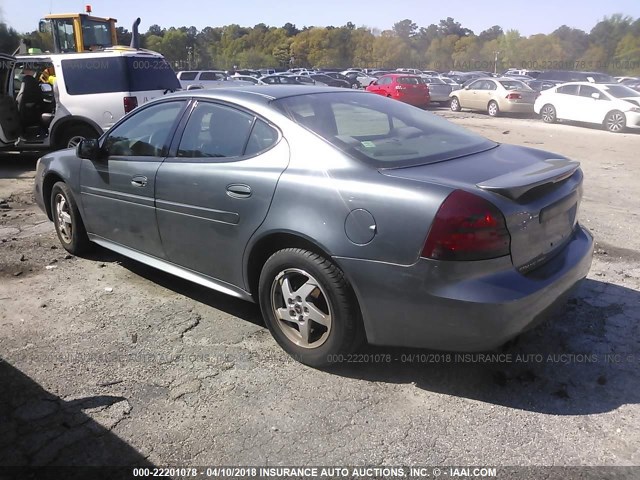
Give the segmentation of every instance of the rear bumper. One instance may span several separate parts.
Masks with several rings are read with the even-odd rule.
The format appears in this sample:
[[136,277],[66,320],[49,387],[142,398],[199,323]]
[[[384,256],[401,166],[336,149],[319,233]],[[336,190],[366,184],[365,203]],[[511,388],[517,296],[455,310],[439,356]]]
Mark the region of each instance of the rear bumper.
[[534,113],[534,104],[530,103],[518,103],[506,102],[500,106],[502,112],[509,113]]
[[363,260],[340,258],[336,259],[352,283],[361,307],[368,341],[373,344],[461,351],[480,351],[494,348],[538,324],[563,305],[575,286],[588,274],[593,254],[593,238],[587,230],[579,227],[566,247],[548,263],[524,276],[513,268],[508,257],[482,262],[471,262],[454,266],[424,259],[411,266],[401,266]]

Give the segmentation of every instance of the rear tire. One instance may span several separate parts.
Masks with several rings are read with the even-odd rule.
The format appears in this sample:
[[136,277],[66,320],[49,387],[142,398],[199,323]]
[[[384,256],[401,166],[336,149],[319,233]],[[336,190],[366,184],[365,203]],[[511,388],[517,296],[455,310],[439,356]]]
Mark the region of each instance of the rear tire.
[[546,123],[555,123],[557,120],[557,114],[556,110],[554,106],[550,104],[545,104],[541,109],[540,113],[542,120]]
[[341,270],[329,260],[315,253],[301,249],[291,248],[277,251],[265,263],[260,274],[258,296],[261,309],[266,324],[277,343],[291,356],[302,363],[314,367],[322,367],[340,360],[336,356],[347,354],[358,345],[360,336],[360,316],[355,297]]
[[53,185],[50,198],[51,211],[56,232],[60,242],[65,249],[70,253],[74,255],[79,255],[87,251],[91,248],[91,244],[71,190],[68,185],[63,182],[58,182]]
[[98,133],[91,127],[87,125],[73,125],[64,129],[57,143],[60,149],[74,148],[84,139],[94,139],[99,137]]
[[624,113],[616,110],[609,113],[605,118],[604,125],[607,130],[614,133],[619,133],[623,132],[626,128],[626,117]]
[[490,101],[487,107],[487,111],[488,115],[492,117],[496,117],[499,116],[500,112],[498,104],[494,101]]
[[450,101],[450,104],[449,104],[451,111],[458,112],[462,111],[461,110],[461,107],[458,98],[454,96]]

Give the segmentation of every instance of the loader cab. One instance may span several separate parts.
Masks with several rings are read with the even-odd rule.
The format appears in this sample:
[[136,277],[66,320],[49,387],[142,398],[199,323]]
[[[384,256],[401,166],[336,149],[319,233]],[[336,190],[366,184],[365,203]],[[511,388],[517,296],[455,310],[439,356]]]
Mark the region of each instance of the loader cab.
[[74,14],[54,14],[48,15],[40,21],[39,28],[40,32],[52,35],[53,39],[53,52],[62,53],[93,51],[103,50],[112,47],[117,44],[116,19],[105,17],[98,17],[83,13]]

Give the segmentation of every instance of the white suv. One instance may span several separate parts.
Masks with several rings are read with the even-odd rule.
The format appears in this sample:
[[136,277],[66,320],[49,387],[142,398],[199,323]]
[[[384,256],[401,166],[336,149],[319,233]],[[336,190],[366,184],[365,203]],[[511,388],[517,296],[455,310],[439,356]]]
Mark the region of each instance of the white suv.
[[[115,47],[96,52],[29,55],[14,57],[0,54],[0,152],[45,151],[76,146],[82,138],[97,138],[124,115],[139,105],[169,92],[181,89],[175,73],[162,55],[149,51],[124,47]],[[23,81],[26,72],[34,71],[36,80],[44,69],[53,69],[55,76],[53,87],[45,83],[38,84],[38,80]]]

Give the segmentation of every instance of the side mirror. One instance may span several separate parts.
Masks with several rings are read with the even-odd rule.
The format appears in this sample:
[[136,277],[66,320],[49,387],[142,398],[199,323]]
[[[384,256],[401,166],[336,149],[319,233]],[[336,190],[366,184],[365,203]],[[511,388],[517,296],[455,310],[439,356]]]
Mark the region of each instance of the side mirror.
[[100,150],[99,143],[97,139],[84,139],[76,146],[76,154],[79,158],[91,160],[96,160],[99,158]]
[[187,91],[191,90],[202,89],[203,89],[203,87],[202,85],[192,84],[187,86]]
[[470,86],[468,85],[464,87],[464,90],[469,90],[470,88]]
[[591,96],[592,98],[597,100],[601,98],[601,97],[600,93],[597,93],[595,92],[591,94]]

